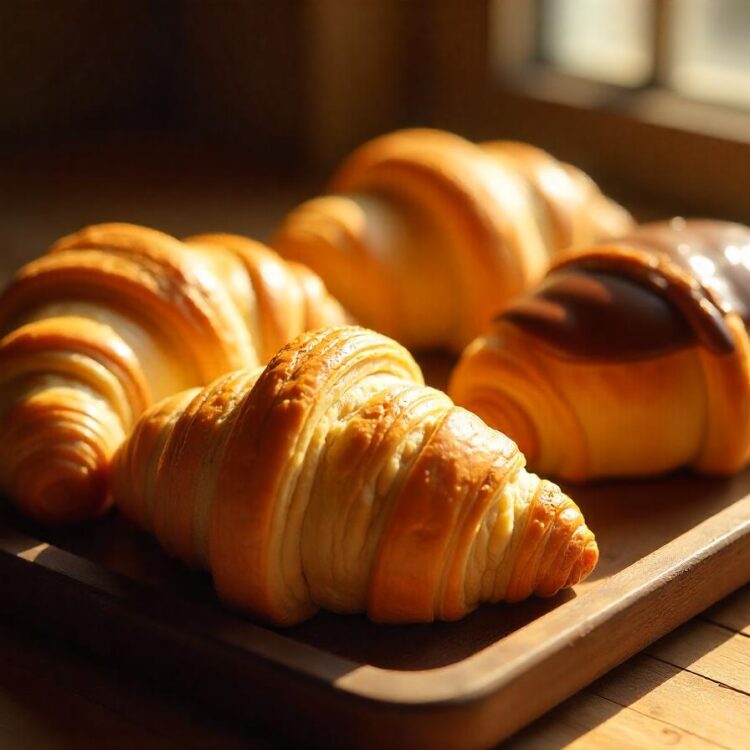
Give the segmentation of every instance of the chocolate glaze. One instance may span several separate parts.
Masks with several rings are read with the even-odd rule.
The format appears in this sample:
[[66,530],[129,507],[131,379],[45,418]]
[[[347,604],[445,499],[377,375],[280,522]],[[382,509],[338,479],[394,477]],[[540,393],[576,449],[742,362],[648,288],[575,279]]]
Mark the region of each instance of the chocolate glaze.
[[678,220],[647,225],[605,247],[597,248],[566,258],[553,270],[535,293],[514,303],[501,317],[571,357],[619,360],[653,358],[699,343],[716,353],[725,354],[734,351],[734,340],[725,320],[726,313],[735,312],[750,326],[750,228],[723,222]]
[[667,255],[677,264],[692,275],[705,287],[711,291],[724,312],[735,311],[743,320],[746,326],[750,328],[750,228],[739,224],[718,221],[674,219],[670,222],[664,222],[644,225],[631,234],[621,239],[619,243]]
[[695,334],[686,320],[670,302],[646,287],[626,277],[607,272],[567,267],[551,273],[534,295],[519,300],[503,314],[502,319],[510,322],[572,357],[622,360],[654,357],[693,345],[696,340]]

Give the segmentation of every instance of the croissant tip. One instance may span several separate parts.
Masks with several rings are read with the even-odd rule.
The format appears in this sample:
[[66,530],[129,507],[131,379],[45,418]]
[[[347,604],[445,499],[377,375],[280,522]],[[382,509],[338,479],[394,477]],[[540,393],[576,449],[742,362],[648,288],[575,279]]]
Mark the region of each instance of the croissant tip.
[[26,514],[35,520],[48,525],[60,525],[76,523],[96,517],[104,513],[111,503],[106,489],[107,480],[103,466],[81,467],[70,464],[53,466],[47,463],[47,470],[23,477],[24,481],[19,483],[19,491],[14,494],[16,504]]
[[582,552],[578,562],[573,568],[567,581],[566,580],[565,588],[573,586],[585,580],[591,573],[597,565],[599,557],[599,551],[597,543],[595,539],[591,538],[587,543]]

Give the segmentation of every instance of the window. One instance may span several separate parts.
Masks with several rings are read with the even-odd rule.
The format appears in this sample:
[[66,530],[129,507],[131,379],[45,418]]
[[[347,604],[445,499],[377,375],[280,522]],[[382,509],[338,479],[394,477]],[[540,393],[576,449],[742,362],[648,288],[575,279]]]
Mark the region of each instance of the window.
[[646,83],[652,75],[653,24],[651,19],[653,6],[650,0],[549,0],[541,3],[540,58],[566,72],[625,86],[636,86]]
[[[534,59],[558,71],[594,81],[632,88],[651,86],[673,91],[687,98],[735,106],[750,107],[750,3],[745,0],[580,0],[540,0],[533,4],[537,16],[533,41]],[[496,0],[506,5],[508,0]]]
[[675,89],[691,97],[730,104],[750,106],[750,4],[745,0],[681,0],[676,4],[679,12],[674,14],[671,38],[671,58],[669,68],[669,81]]
[[438,78],[437,102],[442,105],[441,120],[455,129],[485,138],[502,137],[530,141],[581,167],[630,206],[643,206],[642,218],[684,213],[750,222],[750,205],[746,183],[750,168],[750,1],[744,0],[487,0],[486,4],[464,2],[458,24],[458,0],[453,0],[453,14],[445,21],[440,42],[451,43],[451,59],[465,62],[460,80],[452,62]]

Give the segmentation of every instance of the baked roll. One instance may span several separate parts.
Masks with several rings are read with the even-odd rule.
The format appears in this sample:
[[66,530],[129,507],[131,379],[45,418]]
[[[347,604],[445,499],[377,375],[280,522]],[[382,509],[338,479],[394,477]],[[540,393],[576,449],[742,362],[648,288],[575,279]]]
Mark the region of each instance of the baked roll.
[[263,620],[284,625],[303,621],[320,608],[344,613],[365,612],[375,621],[406,622],[458,619],[484,601],[516,601],[534,594],[549,596],[580,581],[594,568],[598,555],[596,543],[578,508],[557,486],[525,471],[523,456],[510,439],[486,426],[478,417],[453,405],[447,395],[424,385],[419,367],[405,349],[385,336],[360,328],[346,326],[304,334],[280,351],[263,371],[242,371],[223,376],[209,386],[169,397],[146,412],[118,451],[113,464],[113,493],[121,511],[155,535],[169,553],[194,566],[209,569],[221,599]]
[[750,228],[725,222],[678,219],[644,226],[619,240],[558,259],[543,284],[500,314],[487,333],[468,346],[453,374],[449,390],[454,399],[517,441],[533,469],[573,481],[612,476],[654,475],[687,466],[704,474],[728,475],[743,468],[750,457],[750,386],[748,328],[750,321]]
[[0,468],[0,491],[30,516],[47,523],[73,522],[93,516],[107,508],[106,479],[112,454],[138,416],[152,401],[191,386],[206,384],[224,372],[265,362],[278,348],[306,328],[345,322],[343,310],[328,294],[317,276],[299,265],[283,261],[269,249],[246,238],[230,235],[202,235],[183,242],[154,230],[123,224],[104,224],[86,228],[55,243],[48,253],[20,270],[0,299]]
[[448,132],[421,129],[401,131],[375,139],[359,148],[346,160],[331,181],[328,195],[310,200],[289,213],[270,242],[282,256],[305,263],[322,277],[331,291],[362,324],[386,333],[412,348],[448,347],[458,351],[483,330],[496,312],[544,275],[552,255],[571,244],[584,244],[629,230],[632,221],[628,213],[603,195],[584,173],[529,145],[502,141],[476,145]]

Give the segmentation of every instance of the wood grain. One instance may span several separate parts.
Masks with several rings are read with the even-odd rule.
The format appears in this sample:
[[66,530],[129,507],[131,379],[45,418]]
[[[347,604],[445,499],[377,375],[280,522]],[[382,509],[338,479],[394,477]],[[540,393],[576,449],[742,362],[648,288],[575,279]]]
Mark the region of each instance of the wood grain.
[[750,637],[750,588],[745,588],[713,607],[703,615],[704,619]]
[[697,619],[686,624],[673,633],[657,642],[647,649],[646,653],[664,662],[704,677],[750,696],[750,638],[738,633],[733,633],[725,628],[701,621]]
[[581,750],[593,748],[616,748],[620,750],[643,750],[643,748],[678,747],[693,750],[717,748],[721,746],[659,719],[649,716],[588,691],[584,691],[502,746],[504,750],[556,750],[563,747],[573,750]]
[[665,722],[701,738],[727,748],[746,749],[750,730],[750,714],[745,696],[701,677],[645,655],[639,655],[593,686],[593,690],[602,697],[655,719]]

